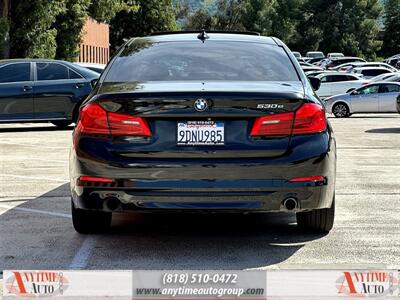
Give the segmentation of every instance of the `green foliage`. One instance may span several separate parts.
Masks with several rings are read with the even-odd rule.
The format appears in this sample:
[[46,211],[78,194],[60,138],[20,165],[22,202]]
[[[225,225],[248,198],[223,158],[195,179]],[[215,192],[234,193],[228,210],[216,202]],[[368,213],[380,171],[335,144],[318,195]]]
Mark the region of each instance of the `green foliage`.
[[14,0],[11,6],[11,11],[12,21],[10,25],[10,57],[23,57],[54,58],[56,51],[56,40],[57,30],[52,27],[58,14],[65,11],[65,6],[63,1],[42,0],[29,1],[19,0]]
[[385,5],[385,14],[384,23],[385,31],[383,39],[383,53],[389,56],[400,53],[400,0],[386,0]]
[[91,4],[89,8],[89,15],[94,19],[100,22],[109,22],[113,18],[114,18],[117,13],[121,11],[134,11],[138,9],[138,7],[135,2],[135,0],[91,0]]
[[68,0],[66,3],[66,10],[62,13],[57,16],[55,24],[53,25],[57,30],[56,42],[57,44],[56,54],[56,58],[64,60],[74,61],[79,54],[79,44],[81,40],[82,29],[86,18],[88,9],[91,3],[91,0]]
[[157,31],[163,31],[176,30],[177,28],[173,9],[172,0],[138,0],[137,3],[139,7],[136,11],[121,11],[110,21],[111,31],[110,40],[114,48],[113,50],[123,44],[125,40],[134,37],[144,36]]
[[3,49],[8,38],[9,24],[7,18],[3,17],[0,17],[0,58],[2,55]]

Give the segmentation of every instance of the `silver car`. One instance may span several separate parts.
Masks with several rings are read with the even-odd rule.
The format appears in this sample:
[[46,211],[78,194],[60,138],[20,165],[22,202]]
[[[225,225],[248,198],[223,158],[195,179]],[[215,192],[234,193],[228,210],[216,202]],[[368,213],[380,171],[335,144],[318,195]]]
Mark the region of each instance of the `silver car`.
[[400,102],[400,82],[375,82],[354,90],[351,92],[330,97],[325,99],[324,104],[325,102],[326,111],[333,114],[339,118],[348,117],[354,113],[386,113],[397,112],[396,104],[398,98]]

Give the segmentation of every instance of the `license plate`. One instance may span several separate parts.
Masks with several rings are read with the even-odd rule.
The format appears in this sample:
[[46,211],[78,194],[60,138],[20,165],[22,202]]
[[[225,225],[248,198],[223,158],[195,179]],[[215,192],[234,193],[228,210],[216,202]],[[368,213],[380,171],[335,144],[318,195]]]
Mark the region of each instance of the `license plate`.
[[190,146],[201,145],[224,145],[224,122],[206,121],[186,121],[184,122],[178,122],[177,127],[177,145],[186,145]]

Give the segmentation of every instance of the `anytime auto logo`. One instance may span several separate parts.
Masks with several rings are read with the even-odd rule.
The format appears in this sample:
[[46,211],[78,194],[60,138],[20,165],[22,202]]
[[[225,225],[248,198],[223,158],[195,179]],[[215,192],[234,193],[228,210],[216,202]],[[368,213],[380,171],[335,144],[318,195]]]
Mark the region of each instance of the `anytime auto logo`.
[[4,295],[11,295],[29,297],[37,297],[61,295],[68,287],[68,281],[62,272],[46,271],[16,271],[14,272],[8,272],[8,277],[4,276],[4,286],[5,288]]
[[336,282],[337,292],[344,295],[348,296],[369,297],[379,297],[387,295],[394,295],[395,291],[399,289],[398,280],[398,273],[393,271],[354,271],[352,272],[343,272],[343,275],[338,278]]

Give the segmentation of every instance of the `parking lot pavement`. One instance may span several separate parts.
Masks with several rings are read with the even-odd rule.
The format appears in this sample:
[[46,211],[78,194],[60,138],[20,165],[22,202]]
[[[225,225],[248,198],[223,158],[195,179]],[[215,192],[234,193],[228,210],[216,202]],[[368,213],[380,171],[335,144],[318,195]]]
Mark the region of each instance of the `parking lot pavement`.
[[56,130],[54,126],[43,124],[0,125],[0,269],[163,269],[243,269],[266,268],[298,268],[341,267],[400,267],[400,134],[400,116],[395,114],[381,115],[357,115],[348,119],[329,119],[334,127],[338,145],[337,210],[335,227],[329,235],[304,234],[297,229],[293,215],[123,215],[113,216],[113,228],[108,234],[87,236],[76,234],[71,225],[68,180],[68,154],[71,141],[71,130]]

